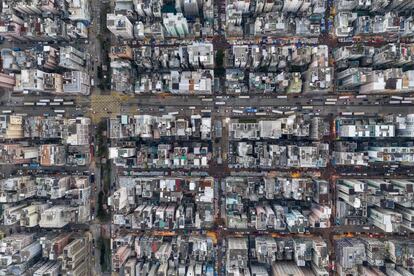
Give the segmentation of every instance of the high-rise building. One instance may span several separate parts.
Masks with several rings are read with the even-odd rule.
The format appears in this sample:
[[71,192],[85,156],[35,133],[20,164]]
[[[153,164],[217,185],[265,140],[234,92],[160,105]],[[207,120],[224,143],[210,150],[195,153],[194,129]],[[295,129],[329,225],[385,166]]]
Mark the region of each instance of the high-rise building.
[[8,74],[0,73],[0,87],[4,88],[11,89],[13,88],[16,82],[14,76]]
[[114,269],[119,269],[126,261],[131,254],[132,253],[131,249],[128,246],[124,245],[126,246],[119,247],[115,254],[113,255],[112,259],[112,263],[114,267]]
[[90,78],[89,74],[86,73],[81,71],[73,71],[69,72],[65,72],[63,76],[63,92],[66,94],[71,94],[89,95],[90,93]]
[[120,37],[124,39],[132,39],[134,38],[133,31],[133,25],[127,17],[123,15],[109,14],[107,14],[107,27],[115,36]]
[[284,1],[283,12],[297,12],[301,6],[303,2],[304,1],[298,0],[286,0]]
[[79,276],[86,275],[91,275],[91,269],[90,265],[91,263],[90,258],[91,244],[91,238],[90,233],[84,236],[84,237],[76,239],[64,247],[63,253],[60,257],[62,264],[62,269],[63,275]]
[[33,275],[36,276],[47,276],[45,275],[51,276],[55,276],[59,275],[60,268],[60,264],[57,262],[51,261],[47,261],[39,268],[35,271]]
[[26,69],[21,71],[21,74],[16,74],[16,85],[14,89],[14,90],[18,92],[27,91],[36,91],[40,92],[44,91],[44,72],[40,70],[32,69]]
[[80,21],[89,22],[91,18],[90,13],[89,1],[87,0],[69,0],[68,3],[69,19],[73,21]]
[[185,0],[183,1],[184,15],[188,17],[194,17],[199,15],[199,6],[197,0]]
[[45,228],[61,228],[70,223],[72,219],[71,209],[69,207],[65,206],[53,206],[53,207],[46,210],[41,214],[41,218],[39,222],[40,227]]
[[247,239],[245,238],[228,238],[227,243],[226,262],[227,270],[230,271],[234,268],[238,270],[238,269],[242,269],[247,267],[248,265],[248,246]]
[[182,13],[172,14],[174,13],[166,13],[165,15],[164,13],[163,24],[164,26],[168,35],[174,37],[184,37],[189,33],[189,29],[187,20],[183,15]]
[[71,46],[67,46],[65,47],[61,47],[60,50],[60,55],[59,66],[60,66],[67,69],[74,70],[83,70],[86,60],[86,53],[79,50]]

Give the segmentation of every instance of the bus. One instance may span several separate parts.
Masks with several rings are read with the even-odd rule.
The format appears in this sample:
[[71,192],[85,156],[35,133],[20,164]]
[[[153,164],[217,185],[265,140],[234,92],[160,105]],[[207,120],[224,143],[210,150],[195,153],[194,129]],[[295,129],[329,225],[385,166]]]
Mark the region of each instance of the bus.
[[61,110],[55,109],[54,112],[57,113],[65,113],[65,110]]
[[45,106],[48,104],[44,102],[37,102],[36,105],[39,106]]
[[257,111],[257,109],[255,108],[246,108],[245,111],[247,113],[256,113]]
[[3,110],[2,113],[4,114],[8,114],[12,113],[12,110]]
[[24,102],[23,105],[26,106],[33,106],[36,104],[33,102]]
[[68,101],[70,102],[63,102],[63,105],[72,105],[75,103],[72,101]]

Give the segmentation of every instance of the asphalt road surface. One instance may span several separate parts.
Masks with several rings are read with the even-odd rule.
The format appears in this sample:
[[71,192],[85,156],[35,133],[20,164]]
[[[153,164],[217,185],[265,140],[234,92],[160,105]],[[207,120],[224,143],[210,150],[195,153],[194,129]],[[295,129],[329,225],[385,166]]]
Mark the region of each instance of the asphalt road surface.
[[[389,104],[391,95],[369,95],[365,98],[356,98],[356,96],[351,96],[347,99],[339,99],[338,96],[328,95],[318,95],[311,98],[307,95],[290,96],[286,98],[279,98],[276,96],[263,96],[255,95],[248,98],[243,98],[236,96],[170,96],[148,95],[141,95],[120,103],[122,108],[125,113],[160,113],[179,112],[184,113],[190,110],[210,110],[217,116],[230,116],[233,110],[242,110],[251,107],[258,109],[258,112],[266,112],[270,115],[276,116],[271,110],[276,110],[284,112],[289,111],[303,111],[305,106],[308,113],[310,112],[319,113],[320,116],[332,114],[336,115],[342,112],[365,112],[365,115],[386,114],[392,113],[399,114],[405,114],[413,112],[414,108],[414,103]],[[3,98],[3,103],[0,107],[0,111],[10,110],[16,113],[23,113],[31,115],[55,114],[54,109],[61,109],[65,110],[66,115],[71,117],[85,114],[89,111],[93,112],[89,98],[85,97],[71,98],[63,98],[67,101],[73,101],[75,105],[69,106],[52,106],[48,105],[44,106],[24,106],[24,102],[31,102],[35,103],[42,99],[50,99],[53,101],[54,96],[30,96],[25,98],[19,97],[12,97],[6,100]],[[162,107],[164,112],[159,112]],[[255,114],[246,114],[250,116]],[[334,103],[331,102],[336,99]],[[327,104],[329,100],[331,103]]]

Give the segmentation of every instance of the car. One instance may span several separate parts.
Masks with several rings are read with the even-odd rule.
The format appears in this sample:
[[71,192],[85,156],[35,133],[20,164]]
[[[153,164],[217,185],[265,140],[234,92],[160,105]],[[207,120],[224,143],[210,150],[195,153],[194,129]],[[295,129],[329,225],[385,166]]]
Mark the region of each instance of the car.
[[322,17],[320,27],[321,27],[321,31],[323,34],[326,30],[325,23],[325,19],[323,18]]
[[333,21],[334,20],[330,19],[328,21],[328,30],[332,30],[333,28]]

